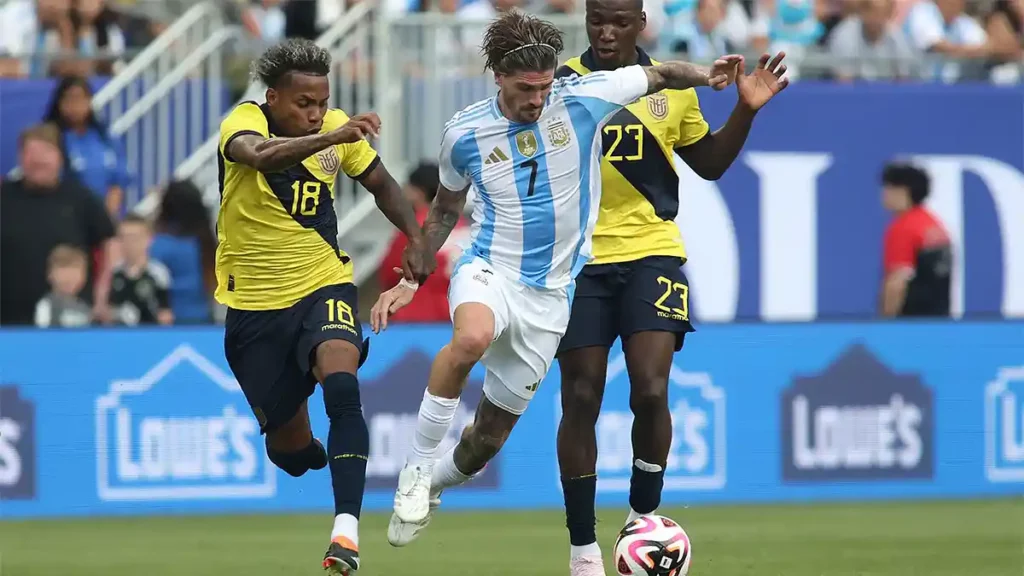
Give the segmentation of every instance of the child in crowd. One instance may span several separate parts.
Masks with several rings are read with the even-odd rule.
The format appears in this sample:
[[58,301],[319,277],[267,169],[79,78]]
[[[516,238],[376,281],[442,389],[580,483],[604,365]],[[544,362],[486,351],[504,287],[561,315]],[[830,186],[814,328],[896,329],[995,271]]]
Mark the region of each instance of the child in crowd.
[[149,258],[149,249],[153,238],[151,226],[145,218],[134,214],[127,214],[118,227],[118,236],[123,260],[113,270],[110,300],[117,322],[124,325],[155,324],[168,325],[173,323],[173,314],[170,308],[169,291],[171,276],[167,266]]
[[35,324],[39,327],[80,327],[90,325],[92,318],[91,308],[79,296],[87,281],[88,266],[86,253],[78,248],[67,245],[58,245],[51,252],[48,258],[48,279],[51,291],[37,303],[35,311]]

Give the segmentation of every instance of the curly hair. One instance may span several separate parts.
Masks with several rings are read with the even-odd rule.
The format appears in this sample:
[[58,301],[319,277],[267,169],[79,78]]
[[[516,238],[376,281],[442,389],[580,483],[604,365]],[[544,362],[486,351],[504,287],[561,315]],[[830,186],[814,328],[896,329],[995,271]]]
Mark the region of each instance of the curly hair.
[[309,40],[296,38],[287,40],[268,49],[252,64],[252,77],[270,88],[276,88],[289,74],[294,72],[319,76],[326,76],[330,71],[332,58],[329,51]]
[[481,50],[486,59],[486,68],[498,74],[508,74],[521,71],[541,72],[555,69],[560,55],[563,49],[563,32],[551,23],[515,9],[503,14],[491,23],[486,30]]

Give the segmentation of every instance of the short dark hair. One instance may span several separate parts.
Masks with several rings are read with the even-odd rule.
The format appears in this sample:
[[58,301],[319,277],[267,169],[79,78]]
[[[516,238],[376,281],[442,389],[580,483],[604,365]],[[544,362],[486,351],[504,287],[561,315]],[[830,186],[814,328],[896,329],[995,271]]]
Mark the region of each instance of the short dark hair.
[[908,163],[898,162],[886,164],[882,174],[882,183],[886,185],[903,187],[908,190],[912,204],[919,205],[930,195],[930,179],[927,173],[920,168]]
[[563,49],[563,32],[551,23],[528,14],[514,8],[501,15],[489,25],[485,33],[481,50],[486,59],[485,67],[499,74],[507,74],[520,71],[533,71],[540,72],[556,69],[558,62],[558,57]]
[[309,40],[297,38],[284,41],[267,49],[252,65],[252,77],[270,88],[275,88],[291,73],[299,73],[320,76],[325,76],[330,72],[331,64],[331,56],[329,51]]
[[408,180],[409,184],[423,191],[428,202],[432,202],[436,194],[439,183],[439,169],[437,164],[426,162],[421,162],[410,174]]

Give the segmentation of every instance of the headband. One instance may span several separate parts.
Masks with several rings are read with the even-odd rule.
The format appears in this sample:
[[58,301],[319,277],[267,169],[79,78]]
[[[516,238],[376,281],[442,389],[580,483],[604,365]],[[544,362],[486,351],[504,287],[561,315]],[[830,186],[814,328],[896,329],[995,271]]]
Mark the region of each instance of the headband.
[[556,52],[555,48],[545,43],[529,43],[513,49],[507,52],[502,56],[502,60],[506,58],[510,55],[521,50],[532,47],[544,47],[552,51],[552,52]]

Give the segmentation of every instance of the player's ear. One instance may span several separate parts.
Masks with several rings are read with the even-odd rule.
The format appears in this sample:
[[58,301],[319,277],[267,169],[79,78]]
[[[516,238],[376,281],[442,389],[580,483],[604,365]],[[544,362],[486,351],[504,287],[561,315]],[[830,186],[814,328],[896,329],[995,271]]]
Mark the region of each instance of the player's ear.
[[646,18],[646,13],[643,11],[641,11],[640,18],[640,25],[639,30],[642,31],[646,28],[647,19]]
[[277,92],[272,88],[268,88],[265,94],[266,102],[270,105],[275,105],[277,97]]

